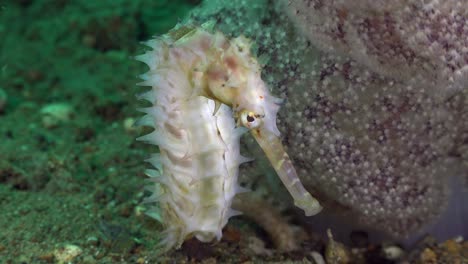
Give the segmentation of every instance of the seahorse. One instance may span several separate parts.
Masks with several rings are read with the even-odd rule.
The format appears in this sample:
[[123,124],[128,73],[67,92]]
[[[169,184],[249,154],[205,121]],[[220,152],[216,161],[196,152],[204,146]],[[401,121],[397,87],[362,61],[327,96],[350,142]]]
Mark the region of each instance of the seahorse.
[[306,215],[314,215],[321,210],[320,203],[302,186],[292,163],[282,144],[279,131],[276,125],[276,116],[282,101],[272,95],[261,78],[261,66],[250,51],[252,42],[242,36],[230,40],[220,32],[212,30],[207,23],[200,27],[192,26],[177,26],[166,34],[144,43],[152,49],[135,58],[148,65],[150,71],[140,76],[143,80],[139,85],[153,87],[137,97],[153,103],[151,107],[139,109],[147,114],[136,124],[154,127],[154,132],[138,139],[159,146],[159,152],[147,160],[155,167],[145,172],[153,183],[149,188],[153,193],[145,202],[156,203],[148,214],[161,221],[165,229],[161,244],[167,250],[174,247],[178,248],[187,238],[194,236],[201,241],[206,242],[222,238],[222,229],[230,217],[238,213],[230,208],[234,195],[243,191],[237,182],[239,164],[249,160],[240,155],[240,136],[247,131],[251,133],[265,153],[280,178],[294,199],[295,205],[304,210]]

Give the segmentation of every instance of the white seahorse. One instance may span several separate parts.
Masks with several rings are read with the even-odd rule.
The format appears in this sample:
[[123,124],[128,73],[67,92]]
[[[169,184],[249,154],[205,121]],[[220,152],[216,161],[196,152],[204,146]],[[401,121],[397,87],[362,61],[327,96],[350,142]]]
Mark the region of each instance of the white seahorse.
[[276,126],[276,116],[281,100],[272,96],[261,78],[261,68],[256,59],[250,52],[250,42],[242,36],[229,40],[220,32],[211,33],[206,27],[179,26],[162,36],[144,43],[153,49],[136,58],[149,66],[149,71],[140,77],[144,80],[140,85],[153,87],[139,97],[151,102],[153,106],[141,110],[147,114],[137,123],[154,127],[154,132],[139,139],[159,146],[160,152],[148,160],[156,169],[146,171],[154,183],[151,187],[153,194],[146,202],[157,203],[150,215],[161,221],[166,229],[162,243],[166,250],[174,247],[180,247],[184,240],[192,236],[204,242],[221,238],[223,228],[230,216],[237,214],[230,208],[233,197],[243,189],[237,185],[238,165],[247,160],[239,154],[240,135],[248,129],[262,148],[282,181],[294,199],[295,205],[304,210],[306,215],[314,215],[321,210],[320,204],[303,187],[289,158],[282,145],[279,132]]

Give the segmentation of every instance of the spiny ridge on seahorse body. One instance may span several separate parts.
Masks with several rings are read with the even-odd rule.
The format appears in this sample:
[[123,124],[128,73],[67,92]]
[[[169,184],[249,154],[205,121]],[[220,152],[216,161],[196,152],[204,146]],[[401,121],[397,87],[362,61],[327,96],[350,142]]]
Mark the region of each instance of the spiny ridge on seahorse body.
[[147,171],[154,184],[150,187],[153,195],[145,201],[158,204],[150,214],[161,221],[166,229],[162,243],[165,248],[179,247],[186,238],[193,236],[205,242],[221,238],[223,228],[230,216],[237,214],[230,207],[234,196],[243,190],[237,184],[238,168],[240,164],[248,160],[239,154],[240,137],[248,128],[263,149],[281,179],[293,197],[297,206],[305,210],[306,216],[318,213],[321,208],[319,204],[304,188],[300,182],[289,158],[283,148],[276,125],[276,116],[281,100],[272,96],[260,76],[261,68],[257,61],[250,53],[250,42],[242,36],[229,41],[220,31],[212,33],[201,27],[181,26],[160,37],[144,43],[153,49],[136,58],[149,66],[149,71],[140,77],[144,80],[140,85],[153,87],[152,89],[140,95],[140,98],[150,101],[153,106],[140,110],[147,114],[137,124],[154,127],[154,132],[139,139],[159,146],[160,152],[148,160],[157,169]]

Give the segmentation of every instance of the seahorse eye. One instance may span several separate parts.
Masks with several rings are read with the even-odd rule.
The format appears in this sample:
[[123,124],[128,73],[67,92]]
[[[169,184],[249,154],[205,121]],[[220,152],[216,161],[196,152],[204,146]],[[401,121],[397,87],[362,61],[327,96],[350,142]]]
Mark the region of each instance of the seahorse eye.
[[240,115],[240,120],[241,125],[250,129],[259,127],[261,124],[262,123],[261,116],[249,111],[242,111]]

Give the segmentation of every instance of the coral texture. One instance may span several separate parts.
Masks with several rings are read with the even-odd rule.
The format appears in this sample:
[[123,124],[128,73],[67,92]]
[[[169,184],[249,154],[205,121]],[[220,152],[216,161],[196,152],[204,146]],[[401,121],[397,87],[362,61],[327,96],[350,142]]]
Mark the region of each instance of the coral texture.
[[330,1],[312,0],[294,0],[288,2],[287,8],[291,17],[310,41],[322,50],[348,56],[378,73],[384,76],[404,81],[410,84],[429,86],[438,89],[465,88],[468,78],[468,4],[464,1],[455,0],[441,1],[437,0],[423,1],[418,0],[376,1],[362,0],[354,1],[334,0]]
[[[354,105],[349,110],[367,115],[354,120],[355,127],[351,137],[369,138],[377,144],[364,151],[382,164],[360,171],[353,167],[346,169],[365,176],[360,179],[373,185],[364,187],[359,195],[364,195],[373,190],[372,206],[368,203],[363,203],[361,209],[379,216],[377,222],[388,216],[375,212],[393,204],[398,207],[388,208],[388,215],[392,220],[386,228],[397,234],[399,230],[412,230],[423,224],[426,213],[441,212],[444,206],[436,200],[446,201],[447,176],[449,168],[446,158],[450,155],[457,157],[458,166],[466,169],[462,163],[466,152],[467,119],[463,117],[467,108],[466,96],[468,80],[468,5],[463,1],[366,1],[304,1],[289,1],[286,7],[291,19],[298,25],[304,35],[324,53],[345,57],[326,61],[318,72],[327,83],[323,94],[328,95],[325,99],[340,107]],[[348,98],[344,102],[331,91],[344,83],[348,86],[338,90],[353,89],[353,97],[368,98],[361,101],[363,108],[358,107]],[[345,124],[335,118],[344,109],[334,109],[327,103],[325,109],[330,109],[331,120],[340,128]],[[381,184],[386,180],[386,187],[375,185],[376,177]],[[330,172],[344,168],[326,166]],[[388,187],[394,188],[396,195],[389,195]],[[352,183],[346,189],[355,189]],[[389,199],[385,202],[375,202],[382,199]],[[381,169],[382,165],[391,169]],[[366,128],[360,130],[363,123]],[[392,159],[398,162],[393,165]],[[344,149],[345,154],[350,149]],[[440,196],[438,192],[446,193]]]

